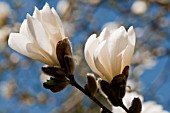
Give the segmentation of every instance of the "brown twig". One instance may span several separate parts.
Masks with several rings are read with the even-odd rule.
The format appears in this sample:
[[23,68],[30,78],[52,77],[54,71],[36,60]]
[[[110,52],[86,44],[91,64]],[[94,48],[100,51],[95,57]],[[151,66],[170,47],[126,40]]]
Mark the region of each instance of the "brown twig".
[[113,113],[101,103],[94,97],[92,96],[83,88],[75,81],[74,76],[69,76],[70,81],[72,86],[76,87],[78,89],[82,92],[92,100],[104,110],[108,113]]

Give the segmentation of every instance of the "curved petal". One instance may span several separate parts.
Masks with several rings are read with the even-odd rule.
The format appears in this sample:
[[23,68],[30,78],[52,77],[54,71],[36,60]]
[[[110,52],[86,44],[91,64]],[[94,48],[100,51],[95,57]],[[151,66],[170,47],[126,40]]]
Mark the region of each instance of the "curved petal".
[[59,16],[53,7],[51,10],[55,17],[56,21],[57,25],[58,23],[60,34],[61,32],[62,39],[65,38],[64,28],[63,27],[62,22]]
[[11,48],[20,53],[33,59],[41,59],[42,56],[32,53],[28,52],[27,48],[26,48],[29,43],[31,43],[30,39],[29,41],[28,38],[21,34],[17,33],[11,33],[9,37],[8,44]]
[[110,37],[110,30],[109,29],[105,27],[100,34],[98,38],[101,43],[103,40],[108,40]]
[[[34,44],[28,43],[26,47],[26,48],[28,51],[30,53],[38,55],[40,58],[36,59],[39,60],[41,62],[42,62],[48,65],[53,66],[57,65],[58,64],[54,61],[56,60],[54,60],[43,50],[36,45]],[[33,59],[35,59],[34,57]]]
[[26,18],[21,25],[20,29],[20,33],[26,36],[28,37],[26,38],[30,38],[29,39],[33,44],[35,41],[35,40],[32,36],[30,32],[28,26]]
[[31,43],[30,39],[29,41],[28,38],[23,35],[22,35],[18,33],[11,33],[9,37],[8,44],[10,47],[18,52],[24,54],[22,53],[27,53],[28,51],[27,52],[26,45],[29,43]]
[[126,31],[124,27],[123,26],[121,27],[112,33],[111,37],[108,41],[109,52],[110,54],[111,59],[111,63],[113,71],[113,74],[111,75],[115,76],[121,73],[121,68],[122,56],[122,52],[126,47],[128,43],[128,36]]
[[[46,3],[43,8],[40,12],[41,12],[43,22],[48,23],[46,24],[50,24],[54,26],[56,25],[56,23],[55,18],[52,12],[48,3]],[[57,27],[58,27],[58,26],[57,25]]]
[[28,35],[27,28],[28,30],[27,24],[27,20],[25,18],[21,25],[20,29],[20,33],[27,36]]
[[42,10],[39,12],[41,12],[42,20],[43,22],[41,23],[44,23],[46,27],[45,29],[49,29],[47,30],[52,34],[56,34],[56,32],[60,32],[58,30],[59,26],[58,25],[56,22],[56,20],[48,4],[46,3]]
[[[61,20],[59,19],[61,21],[58,21],[53,13],[54,11],[50,9],[50,7],[47,2],[41,11],[40,11],[42,18],[42,23],[44,24],[42,24],[47,34],[53,49],[52,51],[56,51],[56,46],[59,41],[65,38],[64,31],[63,27],[62,26]],[[54,54],[50,54],[56,59],[57,59],[56,53],[52,53]]]
[[103,41],[105,37],[106,31],[107,28],[104,28],[100,34],[98,38],[101,43]]
[[128,30],[128,39],[131,45],[132,44],[134,46],[135,46],[136,38],[135,32],[133,28],[133,26],[131,26]]
[[94,53],[94,59],[95,65],[100,72],[105,76],[108,82],[111,82],[112,78],[113,79],[112,75],[112,71],[110,63],[109,52],[107,46],[108,48],[107,43],[107,41],[106,40],[104,41],[103,42],[99,44]]
[[124,51],[123,50],[122,57],[122,64],[121,68],[122,66],[121,71],[123,71],[124,67],[128,65],[130,66],[131,61],[134,51],[136,38],[135,33],[133,29],[133,27],[130,27],[128,30],[128,44]]
[[41,22],[42,22],[42,17],[40,12],[37,7],[34,8],[33,17],[37,19]]
[[95,66],[93,56],[95,50],[98,44],[98,39],[96,38],[96,34],[94,34],[90,36],[87,41],[85,45],[84,51],[85,59],[87,63],[92,70],[94,72],[99,75],[101,75],[101,74],[97,69]]
[[[42,20],[44,24],[45,29],[47,30],[50,35],[53,35],[53,37],[48,37],[51,38],[55,38],[61,40],[64,38],[65,38],[64,31],[63,27],[62,26],[61,20],[60,20],[59,15],[57,19],[56,16],[57,14],[54,10],[53,12],[53,7],[52,10],[50,8],[47,2],[41,11],[40,11],[42,16]],[[56,14],[52,13],[55,12]]]
[[40,47],[45,51],[51,55],[53,51],[52,52],[52,47],[49,40],[43,27],[41,23],[36,19],[28,15],[27,17],[27,21],[28,27],[30,31],[30,32],[37,42]]
[[[46,3],[42,10],[39,11],[38,8],[35,7],[34,14],[33,12],[33,17],[39,20],[42,24],[44,28],[48,35],[48,38],[54,40],[51,42],[57,42],[63,39],[64,37],[65,39],[64,31],[61,21],[59,17],[54,8],[50,9],[49,5],[47,4],[49,3]],[[56,19],[56,14],[58,17],[58,19]],[[52,13],[54,12],[57,14]]]
[[[45,29],[45,30],[47,34],[48,38],[50,41],[52,48],[53,53],[51,55],[53,59],[54,60],[58,63],[56,64],[59,64],[56,53],[55,50],[56,52],[56,46],[58,42],[62,39],[60,35],[61,34],[57,34],[58,29],[57,26],[55,26],[54,22],[52,25],[51,23],[51,19],[47,19],[43,20],[42,18],[42,14],[46,17],[52,17],[53,15],[48,4],[46,4],[43,9],[44,10],[48,9],[47,10],[49,11],[41,11],[43,10],[39,11],[35,6],[34,14],[33,12],[33,17],[37,18],[42,24],[44,29]],[[54,17],[52,21],[55,21],[55,19]],[[47,13],[48,12],[50,13]]]

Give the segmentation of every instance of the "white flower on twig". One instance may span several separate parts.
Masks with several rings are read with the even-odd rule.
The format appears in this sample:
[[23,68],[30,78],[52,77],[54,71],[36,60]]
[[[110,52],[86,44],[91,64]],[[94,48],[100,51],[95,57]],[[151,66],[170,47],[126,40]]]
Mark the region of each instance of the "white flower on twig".
[[11,48],[20,53],[33,59],[39,60],[39,61],[51,66],[60,66],[57,56],[56,51],[57,53],[56,49],[57,43],[65,38],[64,30],[60,19],[57,13],[54,8],[51,8],[50,10],[50,6],[46,3],[42,10],[38,10],[35,6],[35,9],[32,17],[28,14],[27,13],[27,17],[23,22],[21,26],[20,31],[19,33],[11,33],[9,37],[8,43]]
[[134,30],[132,26],[126,31],[124,27],[122,25],[121,27],[115,30],[104,28],[100,35],[97,38],[96,34],[91,35],[88,39],[85,45],[85,49],[84,52],[87,63],[92,70],[94,72],[99,75],[102,79],[106,80],[110,83],[113,78],[113,77],[117,75],[122,73],[122,72],[126,65],[130,66],[131,58],[133,54],[134,50],[136,37],[135,34]]

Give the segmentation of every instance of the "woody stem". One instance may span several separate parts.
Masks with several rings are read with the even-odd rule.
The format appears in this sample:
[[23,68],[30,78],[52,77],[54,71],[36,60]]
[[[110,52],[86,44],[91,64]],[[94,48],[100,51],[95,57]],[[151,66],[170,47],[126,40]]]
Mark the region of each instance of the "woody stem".
[[123,103],[122,101],[120,105],[127,113],[129,112],[129,111]]
[[92,100],[105,111],[108,113],[113,113],[101,103],[93,96],[92,96],[83,88],[75,81],[74,76],[69,76],[68,78],[70,79],[71,85],[75,87],[85,94],[87,96]]

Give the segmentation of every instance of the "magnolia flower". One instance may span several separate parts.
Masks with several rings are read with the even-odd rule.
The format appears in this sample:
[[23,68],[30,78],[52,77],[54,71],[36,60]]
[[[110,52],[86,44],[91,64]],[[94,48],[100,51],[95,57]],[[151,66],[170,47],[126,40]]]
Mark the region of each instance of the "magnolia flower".
[[84,52],[87,63],[92,70],[94,72],[99,75],[102,79],[108,81],[110,83],[114,76],[115,76],[122,73],[122,72],[126,65],[130,66],[131,58],[133,54],[134,50],[136,37],[135,38],[135,33],[133,27],[130,27],[127,32],[123,26],[121,26],[121,27],[115,30],[104,28],[100,35],[97,37],[96,38],[96,34],[91,35],[88,39],[85,45],[85,49]]
[[[143,96],[135,92],[128,93],[128,91],[123,99],[123,102],[128,109],[131,105],[132,100],[137,97],[139,97],[142,102],[142,112],[140,113],[168,113],[168,112],[164,110],[162,106],[153,101],[151,101],[143,102],[144,99]],[[122,108],[118,107],[112,107],[112,111],[115,113],[126,113]]]
[[35,6],[35,9],[32,17],[28,13],[27,15],[27,19],[25,19],[21,25],[19,33],[11,33],[9,37],[8,43],[11,48],[20,53],[33,59],[39,60],[39,61],[51,66],[60,66],[57,56],[56,52],[56,46],[59,41],[64,39],[66,37],[65,36],[62,24],[60,19],[57,13],[54,8],[51,8],[50,10],[50,6],[46,3],[42,10],[38,10]]

